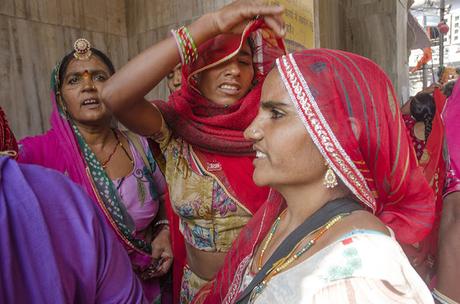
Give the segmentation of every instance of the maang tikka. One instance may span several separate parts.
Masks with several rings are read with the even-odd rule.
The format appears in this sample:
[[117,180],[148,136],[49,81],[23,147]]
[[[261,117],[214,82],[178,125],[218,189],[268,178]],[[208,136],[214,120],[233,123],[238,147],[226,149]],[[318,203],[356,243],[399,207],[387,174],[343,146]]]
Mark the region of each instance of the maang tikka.
[[86,39],[82,38],[80,38],[76,40],[74,44],[74,48],[75,52],[74,53],[74,57],[79,60],[88,60],[91,56],[92,55],[91,46],[90,42]]

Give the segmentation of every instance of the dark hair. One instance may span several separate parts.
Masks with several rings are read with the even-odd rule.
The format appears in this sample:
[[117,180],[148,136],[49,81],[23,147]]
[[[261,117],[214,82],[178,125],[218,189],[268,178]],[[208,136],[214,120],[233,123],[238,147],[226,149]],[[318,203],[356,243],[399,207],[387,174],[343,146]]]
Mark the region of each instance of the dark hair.
[[[62,58],[59,69],[58,82],[59,86],[57,89],[61,89],[63,78],[64,80],[65,73],[69,64],[70,64],[71,60],[75,58],[74,55],[75,51],[73,51]],[[109,57],[99,50],[94,48],[91,48],[92,54],[95,55],[101,59],[108,68],[112,76],[115,72],[115,69],[113,64]]]
[[442,89],[443,94],[447,97],[451,97],[450,96],[452,93],[454,87],[456,83],[456,81],[452,80],[454,81],[450,81],[445,84]]
[[445,66],[440,66],[438,67],[437,76],[439,78],[441,78],[445,70]]
[[418,122],[424,122],[425,126],[425,141],[427,140],[432,128],[432,123],[436,110],[434,99],[431,94],[427,93],[417,93],[412,99],[410,105],[410,112],[412,117]]

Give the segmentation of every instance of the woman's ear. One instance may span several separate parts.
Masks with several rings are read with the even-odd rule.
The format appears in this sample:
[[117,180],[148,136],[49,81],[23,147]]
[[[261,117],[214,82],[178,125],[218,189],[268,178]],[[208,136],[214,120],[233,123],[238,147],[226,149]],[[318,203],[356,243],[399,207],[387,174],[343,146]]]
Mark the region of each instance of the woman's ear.
[[63,100],[61,93],[58,91],[57,93],[56,91],[55,97],[56,95],[56,100],[58,104],[61,108],[66,109],[66,106]]
[[70,115],[67,109],[66,104],[64,101],[60,92],[56,92],[56,98],[57,103],[61,108],[68,120],[70,117]]
[[358,141],[359,141],[361,133],[361,126],[359,122],[356,118],[352,117],[349,117],[348,120],[350,124],[355,137],[357,140]]

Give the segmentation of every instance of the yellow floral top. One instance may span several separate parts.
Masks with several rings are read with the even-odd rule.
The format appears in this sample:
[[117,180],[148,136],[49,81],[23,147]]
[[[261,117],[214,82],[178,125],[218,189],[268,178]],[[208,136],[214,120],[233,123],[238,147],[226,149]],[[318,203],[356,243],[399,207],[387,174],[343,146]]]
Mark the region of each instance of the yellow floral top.
[[159,144],[166,161],[165,177],[169,188],[171,202],[174,210],[180,218],[180,230],[187,242],[198,249],[211,252],[227,252],[230,248],[233,241],[253,215],[229,195],[226,190],[212,174],[205,170],[193,150],[192,146],[182,139],[173,137],[167,125],[163,119],[161,131],[153,137]]

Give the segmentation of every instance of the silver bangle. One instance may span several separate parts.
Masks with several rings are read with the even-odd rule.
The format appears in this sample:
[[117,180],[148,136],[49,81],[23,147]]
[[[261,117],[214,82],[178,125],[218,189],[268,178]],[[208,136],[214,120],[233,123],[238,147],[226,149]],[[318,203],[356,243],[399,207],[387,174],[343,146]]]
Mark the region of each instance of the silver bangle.
[[169,221],[167,219],[163,219],[158,221],[154,224],[154,228],[155,227],[162,225],[166,225],[169,226]]

